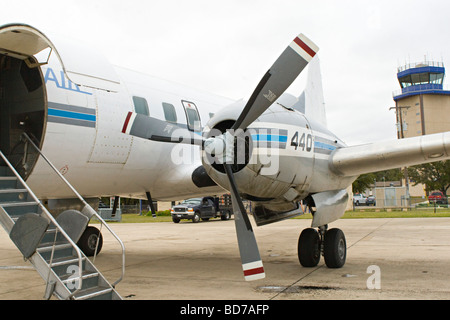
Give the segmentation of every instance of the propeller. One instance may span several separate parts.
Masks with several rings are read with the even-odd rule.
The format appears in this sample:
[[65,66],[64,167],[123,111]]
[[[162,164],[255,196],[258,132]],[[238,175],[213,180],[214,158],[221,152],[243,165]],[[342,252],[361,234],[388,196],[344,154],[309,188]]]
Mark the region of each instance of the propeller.
[[312,41],[302,34],[299,34],[291,43],[280,56],[269,70],[264,76],[256,88],[241,114],[233,126],[234,130],[240,129],[244,130],[272,105],[294,81],[316,54],[319,49]]
[[317,53],[319,48],[304,35],[300,34],[289,45],[263,77],[238,118],[231,129],[221,136],[205,140],[205,150],[211,154],[213,153],[223,163],[229,182],[233,208],[235,216],[235,224],[239,248],[245,279],[249,281],[265,278],[265,273],[257,244],[250,220],[240,197],[239,192],[234,176],[232,165],[234,157],[235,138],[239,131],[243,131],[266,111],[284,92],[288,88]]

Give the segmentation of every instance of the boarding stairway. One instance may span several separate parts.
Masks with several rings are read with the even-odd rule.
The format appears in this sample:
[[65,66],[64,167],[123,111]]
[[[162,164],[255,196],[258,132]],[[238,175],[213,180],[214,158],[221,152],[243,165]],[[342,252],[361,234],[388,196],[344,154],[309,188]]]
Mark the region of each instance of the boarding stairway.
[[[6,166],[0,166],[0,223],[22,254],[25,260],[30,262],[46,283],[44,299],[49,299],[53,296],[62,300],[118,300],[122,299],[115,289],[115,285],[122,280],[125,268],[125,250],[122,242],[95,211],[89,206],[50,162],[40,151],[27,135],[23,134],[24,141],[28,146],[33,146],[44,159],[60,177],[75,193],[85,205],[82,211],[69,210],[62,213],[55,218],[51,214],[39,200],[1,151],[0,156]],[[76,244],[93,216],[119,241],[122,252],[122,273],[119,279],[111,284],[100,272]]]

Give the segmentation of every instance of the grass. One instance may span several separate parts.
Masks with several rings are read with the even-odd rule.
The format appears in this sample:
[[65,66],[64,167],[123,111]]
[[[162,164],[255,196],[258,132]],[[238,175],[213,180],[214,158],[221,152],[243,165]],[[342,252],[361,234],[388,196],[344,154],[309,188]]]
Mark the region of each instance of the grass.
[[[376,211],[375,209],[371,209],[351,211],[347,211],[341,219],[350,219],[373,218],[412,218],[435,217],[450,217],[450,209],[444,208],[446,209],[437,209],[435,214],[433,209],[421,209],[409,211]],[[172,222],[171,216],[158,216],[154,218],[150,215],[127,214],[123,214],[121,223],[149,223],[168,222]],[[295,219],[310,219],[312,218],[311,214],[306,214]],[[182,220],[182,222],[189,221],[187,220]]]
[[[134,214],[122,214],[122,219],[121,223],[147,223],[168,222],[172,222],[172,220],[171,216],[158,216],[154,219],[150,214],[150,216]],[[118,223],[116,222],[110,222],[113,223]]]
[[407,211],[383,211],[377,212],[374,209],[370,210],[347,211],[342,219],[347,219],[370,218],[412,218],[435,217],[450,217],[450,209],[437,209],[435,214],[433,209],[422,209]]

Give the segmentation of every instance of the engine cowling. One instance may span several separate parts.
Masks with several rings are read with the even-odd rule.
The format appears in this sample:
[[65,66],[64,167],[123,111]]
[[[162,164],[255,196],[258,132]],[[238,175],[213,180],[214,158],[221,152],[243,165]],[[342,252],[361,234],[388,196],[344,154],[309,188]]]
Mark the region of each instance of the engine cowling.
[[[242,198],[253,201],[255,205],[255,213],[259,212],[265,216],[287,212],[299,209],[297,202],[308,195],[308,188],[312,175],[314,161],[313,152],[306,151],[302,154],[291,147],[291,138],[298,134],[308,136],[310,129],[309,125],[304,115],[297,111],[285,107],[278,103],[274,103],[267,111],[244,132],[234,133],[237,137],[234,142],[233,172]],[[241,112],[245,102],[241,100],[229,106],[216,114],[209,122],[203,132],[205,138],[219,137],[231,127]],[[207,148],[202,151],[202,160],[204,168],[213,181],[222,187],[229,190],[229,183],[223,168],[223,161]]]

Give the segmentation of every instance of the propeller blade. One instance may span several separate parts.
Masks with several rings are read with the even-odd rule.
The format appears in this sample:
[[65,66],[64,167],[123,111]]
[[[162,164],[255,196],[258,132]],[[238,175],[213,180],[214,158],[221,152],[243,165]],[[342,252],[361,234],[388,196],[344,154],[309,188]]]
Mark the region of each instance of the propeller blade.
[[243,111],[233,126],[234,130],[240,129],[244,130],[272,105],[294,81],[316,54],[319,49],[312,41],[302,34],[299,34],[291,43],[280,56],[262,79],[250,98]]
[[193,132],[184,127],[181,126],[144,115],[133,112],[128,112],[128,113],[123,126],[122,133],[131,135],[137,137],[159,142],[174,143],[193,145],[197,145],[203,147],[205,140],[201,134],[201,132]]
[[251,281],[265,278],[265,273],[257,244],[249,218],[241,200],[239,194],[232,170],[231,164],[225,164],[224,167],[230,182],[233,209],[235,217],[235,224],[239,248],[241,259],[244,275],[246,281]]
[[222,161],[230,185],[233,209],[235,216],[235,224],[239,248],[245,279],[249,281],[265,278],[265,273],[254,233],[247,213],[242,203],[234,176],[232,165],[234,161],[235,134],[238,129],[244,130],[267,110],[284,92],[294,81],[302,71],[318,52],[318,47],[301,33],[285,50],[261,80],[239,117],[231,128],[234,133],[228,131],[221,136],[212,138],[205,141],[204,147],[210,154],[214,153],[216,157]]

